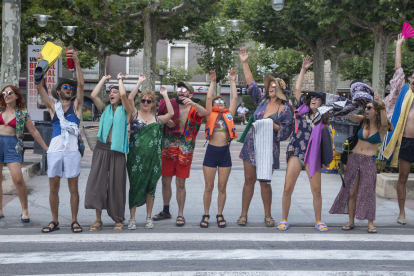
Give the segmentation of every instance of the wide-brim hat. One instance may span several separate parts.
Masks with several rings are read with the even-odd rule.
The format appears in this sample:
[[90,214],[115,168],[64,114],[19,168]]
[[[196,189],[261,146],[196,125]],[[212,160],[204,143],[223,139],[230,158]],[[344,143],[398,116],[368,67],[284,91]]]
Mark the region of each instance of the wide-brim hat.
[[190,83],[186,82],[178,82],[177,85],[177,87],[183,87],[183,86],[187,88],[191,93],[192,94],[194,94],[194,89],[192,85]]
[[72,97],[76,96],[77,90],[77,81],[71,80],[72,79],[62,78],[58,78],[58,82],[52,87],[51,93],[54,98],[58,100],[59,100],[59,98],[57,92],[57,88],[61,85],[65,83],[69,84],[69,85],[73,86]]
[[288,101],[284,91],[286,89],[286,85],[284,81],[282,79],[278,78],[274,78],[274,77],[270,75],[266,75],[264,79],[264,87],[266,92],[268,93],[270,85],[270,84],[273,80],[276,84],[276,94],[275,92],[276,97],[277,97],[285,101]]
[[307,100],[309,100],[313,97],[317,97],[322,99],[322,104],[325,104],[326,102],[326,93],[320,92],[309,92],[306,97]]

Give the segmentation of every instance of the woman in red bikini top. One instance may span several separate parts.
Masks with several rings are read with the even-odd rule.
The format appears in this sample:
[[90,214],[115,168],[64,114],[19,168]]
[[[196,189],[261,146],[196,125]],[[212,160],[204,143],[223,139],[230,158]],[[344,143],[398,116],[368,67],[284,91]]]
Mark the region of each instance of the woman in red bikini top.
[[[46,151],[49,149],[42,139],[40,134],[35,127],[25,106],[25,102],[18,87],[14,86],[6,86],[2,91],[0,95],[0,172],[6,163],[12,175],[12,179],[22,206],[22,210],[20,218],[21,222],[30,222],[28,210],[27,188],[23,177],[21,168],[23,145],[24,128],[25,126],[33,137],[42,147]],[[2,178],[0,178],[0,219],[4,218],[4,214],[2,210]]]

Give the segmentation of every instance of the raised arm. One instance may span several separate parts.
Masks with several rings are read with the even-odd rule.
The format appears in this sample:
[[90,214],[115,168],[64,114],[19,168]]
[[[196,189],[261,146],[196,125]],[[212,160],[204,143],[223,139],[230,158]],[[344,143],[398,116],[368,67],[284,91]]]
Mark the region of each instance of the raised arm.
[[134,114],[138,111],[137,110],[135,106],[135,97],[139,91],[139,87],[140,88],[142,84],[146,79],[145,75],[141,74],[138,75],[138,80],[136,85],[135,86],[132,90],[128,97],[128,100],[133,110],[133,114]]
[[406,38],[402,37],[402,34],[398,34],[398,39],[396,44],[395,59],[395,70],[401,68],[402,52],[402,46]]
[[128,99],[125,88],[123,83],[123,79],[128,77],[127,76],[123,75],[121,71],[117,76],[119,89],[122,103],[123,106],[126,111],[127,119],[127,124],[129,124],[133,110],[128,100]]
[[105,83],[107,81],[111,79],[111,76],[109,75],[104,75],[93,90],[91,94],[91,98],[93,101],[96,107],[102,112],[104,111],[105,107],[105,105],[98,96],[100,92],[102,87]]
[[169,98],[168,97],[168,93],[166,88],[161,86],[160,93],[163,97],[167,108],[168,113],[164,115],[160,115],[158,116],[158,120],[161,124],[165,124],[166,123],[171,119],[174,114],[174,110],[171,103]]
[[254,79],[248,64],[249,54],[244,47],[242,48],[240,48],[239,56],[242,64],[245,77],[245,78],[247,85],[250,85],[253,81]]
[[237,97],[238,99],[237,92],[236,81],[237,73],[232,69],[229,75],[230,84],[231,88],[232,99],[229,106],[229,110],[232,115],[233,116],[234,116],[236,111],[237,105]]
[[296,83],[295,92],[296,102],[299,103],[301,96],[303,82],[306,72],[313,63],[314,62],[311,62],[312,57],[308,56],[306,56],[303,60],[302,67]]
[[82,110],[84,99],[84,81],[83,74],[80,63],[78,56],[77,58],[77,53],[73,50],[69,50],[67,57],[73,59],[75,66],[77,82],[77,96],[74,103],[76,115],[77,115],[79,119],[82,115]]
[[207,95],[206,104],[206,110],[208,117],[211,113],[212,111],[212,100],[216,83],[216,72],[214,71],[210,71],[209,75],[211,80]]
[[[52,117],[55,111],[54,108],[54,100],[50,98],[48,94],[43,86],[43,81],[39,84],[35,85],[37,89],[39,95],[40,95],[43,102],[45,104],[49,111],[51,115]],[[37,60],[42,59],[44,59],[40,51],[37,55]]]
[[27,129],[31,135],[42,148],[46,151],[48,151],[48,147],[45,143],[37,129],[35,127],[31,119],[29,118],[25,123],[25,125]]
[[380,113],[381,127],[381,131],[386,132],[388,129],[388,120],[387,115],[385,109],[385,105],[382,101],[380,96],[378,93],[374,93],[374,103],[375,101],[380,108],[381,106]]

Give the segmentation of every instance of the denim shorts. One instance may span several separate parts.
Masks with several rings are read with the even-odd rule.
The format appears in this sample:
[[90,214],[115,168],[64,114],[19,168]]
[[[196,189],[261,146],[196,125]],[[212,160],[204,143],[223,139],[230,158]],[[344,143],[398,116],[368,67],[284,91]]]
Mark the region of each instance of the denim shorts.
[[18,141],[16,136],[12,136],[0,135],[0,163],[10,163],[17,162],[21,163],[22,161],[22,153],[17,153],[15,149],[16,145],[17,145]]
[[217,167],[231,167],[232,165],[231,157],[229,147],[229,145],[220,147],[208,144],[204,159],[203,166],[216,168]]

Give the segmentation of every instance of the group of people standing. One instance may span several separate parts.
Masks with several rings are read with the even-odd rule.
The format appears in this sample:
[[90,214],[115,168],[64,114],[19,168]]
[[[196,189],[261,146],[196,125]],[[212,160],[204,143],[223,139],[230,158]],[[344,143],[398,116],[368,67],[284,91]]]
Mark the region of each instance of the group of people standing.
[[[332,158],[331,135],[327,126],[330,117],[341,120],[349,119],[359,124],[356,146],[350,152],[343,185],[330,211],[333,214],[349,214],[349,221],[342,229],[348,231],[354,229],[354,218],[368,221],[368,233],[375,233],[375,195],[377,150],[384,140],[379,159],[389,160],[392,165],[401,164],[397,190],[400,208],[399,223],[406,224],[404,209],[405,187],[414,154],[414,73],[410,88],[405,83],[401,63],[401,45],[405,40],[399,36],[396,53],[396,72],[391,83],[391,93],[384,101],[366,84],[360,81],[354,82],[351,87],[352,100],[336,95],[314,91],[302,96],[302,84],[306,72],[312,64],[310,56],[305,57],[296,84],[294,104],[287,97],[286,83],[281,79],[266,75],[263,92],[254,80],[248,64],[249,53],[242,47],[239,54],[248,88],[247,92],[258,105],[243,134],[244,144],[239,157],[243,160],[245,180],[242,196],[242,210],[237,225],[246,225],[255,183],[259,180],[264,208],[264,222],[267,227],[277,226],[271,214],[272,198],[271,173],[279,168],[280,142],[289,139],[286,156],[287,165],[282,202],[282,217],[276,228],[283,231],[289,228],[288,218],[292,194],[301,169],[306,168],[312,192],[315,217],[315,229],[328,232],[328,226],[322,220],[321,169],[329,165]],[[204,206],[200,227],[209,228],[210,210],[216,174],[218,171],[218,213],[216,217],[218,228],[227,227],[223,212],[226,200],[226,188],[232,166],[230,151],[231,141],[238,137],[233,118],[236,112],[243,116],[247,110],[237,110],[236,72],[232,69],[229,75],[232,96],[228,108],[222,96],[213,97],[217,73],[210,71],[210,83],[205,108],[193,101],[194,91],[192,85],[179,81],[176,99],[169,99],[166,88],[161,87],[160,93],[162,97],[157,114],[155,93],[151,91],[139,91],[146,77],[138,74],[138,81],[128,97],[123,82],[125,76],[120,72],[117,77],[118,85],[110,87],[109,100],[105,103],[100,100],[99,93],[111,76],[104,76],[92,92],[91,97],[95,105],[102,113],[85,194],[85,209],[95,209],[96,221],[89,227],[89,231],[99,231],[102,227],[102,210],[106,209],[115,224],[113,231],[124,230],[127,174],[129,181],[129,201],[130,217],[127,229],[136,229],[136,208],[146,204],[146,229],[154,228],[153,220],[172,219],[169,208],[172,195],[172,178],[176,177],[176,195],[178,206],[176,226],[185,225],[184,208],[186,196],[185,181],[189,178],[196,138],[202,122],[207,117],[205,132],[207,147],[203,164],[205,187],[203,198]],[[22,207],[21,221],[30,222],[27,205],[27,190],[21,172],[21,160],[23,129],[25,125],[37,142],[47,151],[52,221],[41,232],[49,233],[59,229],[58,209],[60,180],[65,173],[71,195],[72,231],[77,234],[83,230],[77,219],[79,204],[78,179],[80,173],[81,151],[79,145],[79,127],[84,95],[84,83],[80,63],[75,51],[71,51],[69,57],[75,61],[77,81],[60,78],[51,91],[54,99],[50,98],[41,84],[36,88],[51,115],[53,130],[52,139],[49,146],[45,144],[31,121],[19,89],[13,86],[3,88],[0,100],[0,165],[7,164],[11,172]],[[160,178],[162,183],[163,210],[152,217],[156,185]],[[136,109],[135,98],[139,93],[140,100]],[[365,105],[365,115],[358,115]],[[0,218],[5,217],[0,208]],[[241,123],[248,123],[244,116]]]

